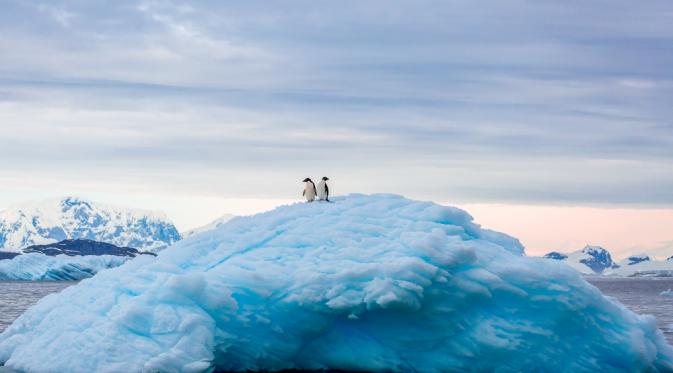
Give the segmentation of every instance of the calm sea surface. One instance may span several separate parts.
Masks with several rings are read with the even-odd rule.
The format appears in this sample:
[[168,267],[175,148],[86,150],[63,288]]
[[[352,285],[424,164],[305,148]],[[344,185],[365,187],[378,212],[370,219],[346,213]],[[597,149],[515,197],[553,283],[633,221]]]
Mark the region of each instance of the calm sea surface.
[[599,288],[604,294],[615,298],[634,312],[641,314],[647,314],[654,315],[657,319],[659,327],[664,333],[669,343],[673,345],[673,297],[668,297],[660,296],[661,292],[668,289],[673,289],[673,279],[669,278],[651,278],[647,279],[615,278],[588,278],[587,280],[595,286]]
[[0,332],[4,331],[7,327],[27,309],[39,300],[47,295],[61,290],[76,283],[77,282],[62,281],[46,282],[0,281]]
[[[615,298],[632,310],[641,314],[650,314],[656,316],[660,327],[668,340],[673,345],[673,297],[664,297],[659,295],[662,291],[673,288],[673,279],[646,279],[604,278],[589,278],[588,281],[601,290],[604,294]],[[24,311],[43,297],[51,293],[57,292],[77,282],[0,282],[0,333]]]

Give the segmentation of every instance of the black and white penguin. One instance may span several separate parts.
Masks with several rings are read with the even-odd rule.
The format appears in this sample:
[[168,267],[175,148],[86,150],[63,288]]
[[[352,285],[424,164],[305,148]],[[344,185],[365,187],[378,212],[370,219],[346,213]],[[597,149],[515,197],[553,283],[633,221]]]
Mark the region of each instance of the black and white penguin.
[[305,183],[305,187],[303,192],[303,196],[306,198],[307,202],[312,202],[315,200],[317,193],[316,187],[312,180],[309,178],[307,178],[302,181]]
[[321,201],[325,201],[329,202],[329,188],[326,182],[330,179],[327,177],[323,177],[321,181],[320,181],[318,185],[317,190],[318,199]]

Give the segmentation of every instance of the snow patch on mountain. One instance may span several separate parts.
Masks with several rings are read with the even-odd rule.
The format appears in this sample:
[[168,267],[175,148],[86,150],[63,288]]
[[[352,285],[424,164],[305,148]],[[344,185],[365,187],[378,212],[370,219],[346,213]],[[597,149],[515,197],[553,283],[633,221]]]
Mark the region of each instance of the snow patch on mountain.
[[194,236],[167,249],[155,258],[141,256],[39,301],[0,335],[0,361],[13,370],[43,372],[169,372],[318,370],[422,372],[472,371],[599,371],[658,372],[673,371],[673,349],[666,342],[653,317],[637,315],[602,294],[577,273],[558,261],[523,256],[521,244],[513,237],[480,228],[464,210],[387,195],[334,197],[334,203],[305,203],[280,207],[268,213],[235,219],[221,228]]
[[109,243],[119,246],[132,247],[142,250],[155,252],[173,244],[181,238],[177,230],[164,214],[146,211],[112,207],[73,197],[53,200],[13,207],[0,211],[0,250],[17,252],[28,246],[54,243],[67,239],[85,239]]

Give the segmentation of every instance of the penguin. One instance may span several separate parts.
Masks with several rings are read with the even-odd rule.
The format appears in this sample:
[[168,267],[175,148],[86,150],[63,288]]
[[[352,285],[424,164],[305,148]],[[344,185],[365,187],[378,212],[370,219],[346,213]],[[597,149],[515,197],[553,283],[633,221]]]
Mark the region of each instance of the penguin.
[[302,181],[305,183],[305,187],[303,192],[303,196],[306,198],[307,202],[312,202],[315,200],[317,193],[316,187],[312,180],[309,178],[307,178]]
[[321,181],[319,183],[317,189],[318,199],[321,201],[325,201],[330,202],[329,199],[329,188],[326,182],[330,179],[327,177],[323,177]]

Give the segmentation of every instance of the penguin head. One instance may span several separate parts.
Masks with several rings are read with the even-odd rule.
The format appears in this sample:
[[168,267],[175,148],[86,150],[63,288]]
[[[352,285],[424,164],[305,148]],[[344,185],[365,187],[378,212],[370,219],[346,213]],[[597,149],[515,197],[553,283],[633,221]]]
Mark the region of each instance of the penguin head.
[[302,181],[304,182],[311,182],[311,179],[309,178],[307,178]]
[[323,181],[327,181],[330,179],[327,177],[323,177],[322,179]]

